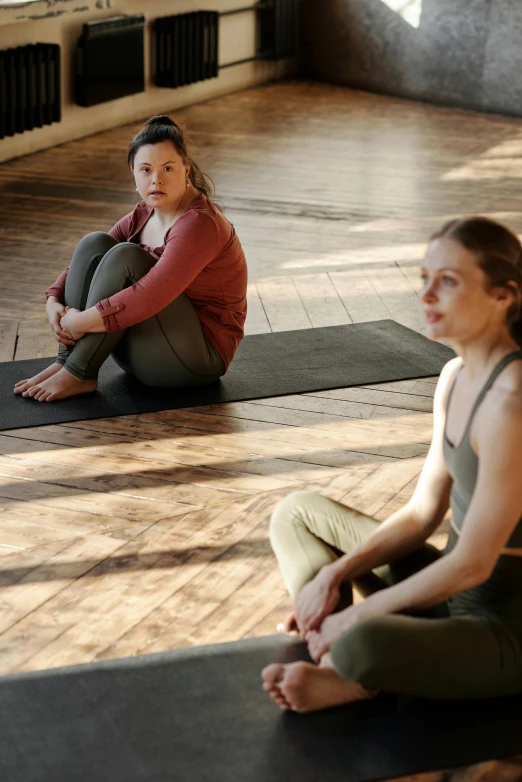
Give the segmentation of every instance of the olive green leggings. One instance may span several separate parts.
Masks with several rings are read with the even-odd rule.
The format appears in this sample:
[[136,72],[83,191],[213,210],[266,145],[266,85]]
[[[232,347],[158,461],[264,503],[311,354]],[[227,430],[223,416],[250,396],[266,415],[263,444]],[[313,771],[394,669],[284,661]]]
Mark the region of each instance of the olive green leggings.
[[[361,622],[339,637],[330,650],[334,666],[342,677],[371,689],[435,698],[478,698],[522,692],[522,650],[520,637],[502,622],[480,615],[480,605],[475,613],[458,614],[458,601],[453,600],[416,615],[396,614],[378,616]],[[272,516],[270,530],[271,542],[289,593],[293,598],[325,566],[344,553],[348,553],[373,534],[380,522],[321,495],[305,492],[295,492],[278,504]],[[427,545],[391,565],[379,568],[355,584],[365,594],[401,581],[434,561],[440,554],[435,548]],[[342,605],[351,603],[351,584],[347,583],[347,590],[342,596]]]
[[[79,379],[95,379],[102,364],[111,353],[122,368],[145,384],[152,386],[175,387],[207,384],[216,381],[226,371],[222,359],[203,333],[200,321],[189,299],[183,294],[154,316],[123,330],[110,333],[88,333],[71,347],[60,347],[57,360]],[[150,271],[156,260],[137,244],[119,243],[107,233],[95,232],[83,237],[74,251],[66,282],[64,303],[77,309],[84,310],[130,286]]]

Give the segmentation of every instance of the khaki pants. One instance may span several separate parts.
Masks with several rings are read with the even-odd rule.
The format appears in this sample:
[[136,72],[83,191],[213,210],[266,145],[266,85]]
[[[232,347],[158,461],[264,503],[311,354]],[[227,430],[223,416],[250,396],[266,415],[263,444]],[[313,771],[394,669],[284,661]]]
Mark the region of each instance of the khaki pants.
[[[458,597],[416,615],[397,614],[378,616],[361,622],[339,637],[331,649],[333,664],[340,675],[367,688],[434,698],[478,698],[522,692],[522,647],[520,638],[505,623],[485,616],[479,604],[474,612],[469,596],[465,601],[469,613],[462,613]],[[271,542],[289,593],[293,598],[325,566],[344,553],[349,553],[375,531],[379,522],[344,505],[314,493],[295,492],[278,504],[272,516],[270,530]],[[392,564],[379,568],[359,580],[356,585],[366,594],[401,581],[433,562],[442,554],[427,544],[420,549]],[[351,603],[351,585],[347,582],[340,608]]]

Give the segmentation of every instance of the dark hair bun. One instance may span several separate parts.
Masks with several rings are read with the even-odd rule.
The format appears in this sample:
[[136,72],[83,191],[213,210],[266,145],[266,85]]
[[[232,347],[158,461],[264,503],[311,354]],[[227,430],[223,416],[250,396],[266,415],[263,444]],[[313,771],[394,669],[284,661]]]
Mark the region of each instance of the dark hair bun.
[[158,115],[153,117],[147,121],[146,126],[151,126],[155,125],[176,127],[176,123],[167,115]]

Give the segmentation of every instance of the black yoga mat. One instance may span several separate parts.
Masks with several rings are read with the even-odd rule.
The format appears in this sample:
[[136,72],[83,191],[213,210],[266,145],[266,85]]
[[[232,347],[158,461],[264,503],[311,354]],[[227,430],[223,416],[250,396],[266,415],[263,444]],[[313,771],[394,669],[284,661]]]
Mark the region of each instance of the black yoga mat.
[[254,335],[244,338],[227,373],[220,381],[205,387],[173,390],[147,387],[125,374],[111,358],[103,365],[100,375],[99,390],[95,393],[51,403],[41,403],[13,395],[13,385],[20,379],[32,376],[48,366],[52,358],[0,363],[0,430],[140,413],[233,401],[243,401],[253,399],[437,375],[446,361],[454,355],[451,350],[391,320],[383,320],[358,324]]
[[240,782],[367,782],[522,753],[522,696],[481,701],[443,702],[383,695],[369,701],[307,715],[281,712],[261,688],[259,672],[268,662],[304,659],[304,647],[290,639],[271,637],[4,677],[0,679],[0,779],[4,782]]

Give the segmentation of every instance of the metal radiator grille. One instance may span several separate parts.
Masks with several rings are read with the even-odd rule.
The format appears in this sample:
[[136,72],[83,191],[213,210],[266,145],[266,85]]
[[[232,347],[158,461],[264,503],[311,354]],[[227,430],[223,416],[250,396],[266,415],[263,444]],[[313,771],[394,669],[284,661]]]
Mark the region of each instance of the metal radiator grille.
[[156,19],[154,23],[155,57],[156,72],[155,77],[157,86],[174,88],[216,77],[218,73],[218,13],[210,11],[198,11]]
[[60,77],[60,46],[53,44],[35,44],[0,51],[0,139],[61,120]]
[[267,0],[259,4],[259,36],[261,57],[279,59],[296,55],[298,51],[300,0]]
[[82,34],[78,42],[76,73],[76,101],[79,105],[87,107],[145,91],[144,68],[144,38],[145,18],[142,13],[129,16],[119,16],[84,24]]

